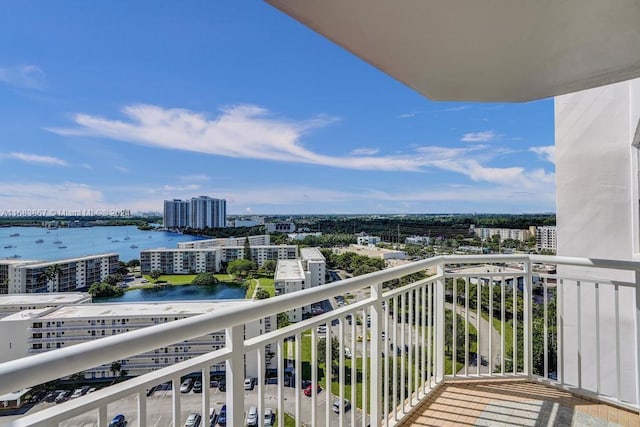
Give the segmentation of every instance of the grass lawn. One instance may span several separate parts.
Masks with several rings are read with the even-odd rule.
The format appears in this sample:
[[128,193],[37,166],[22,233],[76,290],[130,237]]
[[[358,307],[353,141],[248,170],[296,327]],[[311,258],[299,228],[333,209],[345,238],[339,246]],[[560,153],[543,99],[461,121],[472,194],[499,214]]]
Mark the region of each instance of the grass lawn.
[[253,298],[254,292],[255,291],[258,284],[258,280],[256,279],[249,279],[248,278],[247,283],[248,284],[245,296],[246,299],[250,299]]
[[[174,285],[189,285],[194,279],[197,275],[195,274],[176,274],[172,275],[161,275],[158,280],[160,282],[168,282]],[[221,282],[229,283],[233,281],[233,277],[228,274],[215,274],[216,279]],[[139,286],[138,288],[153,288],[154,280],[148,275],[144,275],[144,278],[148,280],[150,283],[143,286]]]
[[[284,423],[285,427],[294,427],[296,426],[295,419],[294,417],[285,412],[284,415]],[[278,425],[277,416],[275,421],[274,426],[277,426]]]

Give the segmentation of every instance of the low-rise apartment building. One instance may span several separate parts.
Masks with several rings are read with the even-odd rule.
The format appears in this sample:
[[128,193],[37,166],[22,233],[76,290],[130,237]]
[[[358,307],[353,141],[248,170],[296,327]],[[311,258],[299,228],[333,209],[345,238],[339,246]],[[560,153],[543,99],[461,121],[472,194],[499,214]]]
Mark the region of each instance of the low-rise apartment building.
[[208,239],[185,242],[178,243],[177,247],[181,249],[187,249],[210,248],[226,246],[244,246],[246,239],[249,239],[249,246],[257,246],[270,245],[270,237],[267,233],[266,235],[259,235],[244,237],[237,237]]
[[2,278],[0,294],[70,292],[90,287],[94,283],[104,281],[108,275],[116,273],[119,267],[119,256],[115,253],[109,253],[52,261],[0,260],[0,278]]
[[479,228],[474,228],[474,232],[476,236],[483,240],[487,240],[492,238],[493,236],[498,235],[501,240],[509,239],[521,241],[525,241],[532,236],[530,229],[519,229],[497,228],[485,228],[481,227]]
[[[141,270],[142,274],[148,274],[153,270],[158,270],[165,274],[194,274],[204,272],[220,272],[225,264],[238,259],[244,259],[245,253],[245,246],[225,246],[227,245],[204,248],[163,248],[144,250],[140,253]],[[261,245],[257,246],[250,246],[251,258],[260,268],[267,260],[298,259],[298,248],[294,245]]]
[[[274,283],[276,295],[280,295],[301,290],[324,285],[326,282],[326,260],[318,248],[300,248],[300,259],[292,260],[282,260],[278,261],[274,278]],[[288,312],[289,320],[294,323],[302,320],[304,316],[311,313],[311,305],[300,307]]]
[[27,310],[33,310],[47,308],[53,308],[65,305],[76,304],[87,304],[92,302],[92,297],[88,293],[74,292],[67,292],[63,293],[19,294],[4,295],[0,297],[0,319],[16,313]]
[[[219,310],[232,309],[255,302],[248,300],[217,300],[213,301],[154,303],[93,304],[68,305],[56,308],[33,309],[15,313],[0,320],[0,334],[3,338],[0,348],[0,362],[19,358],[81,343],[121,333]],[[129,375],[139,375],[165,367],[221,348],[225,346],[225,330],[218,330],[211,333],[117,361]],[[245,323],[245,337],[250,338],[266,333],[277,327],[277,321],[275,315]],[[84,372],[85,378],[107,378],[119,374],[111,371],[111,365],[101,365]],[[246,354],[245,361],[245,376],[257,378],[258,368],[257,352]],[[212,372],[224,372],[224,364],[212,366]],[[271,351],[267,349],[266,367],[271,367]]]

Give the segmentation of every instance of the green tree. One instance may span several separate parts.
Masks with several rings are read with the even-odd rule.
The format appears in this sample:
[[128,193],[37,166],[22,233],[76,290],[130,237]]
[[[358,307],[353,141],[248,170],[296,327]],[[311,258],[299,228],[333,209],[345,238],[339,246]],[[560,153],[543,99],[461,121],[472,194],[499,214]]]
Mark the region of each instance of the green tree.
[[117,271],[117,273],[123,276],[129,273],[128,268],[128,267],[126,263],[122,261],[119,261],[119,265]]
[[109,284],[113,286],[115,286],[120,282],[122,282],[123,278],[124,278],[122,274],[118,273],[114,273],[116,274],[111,274],[107,276],[104,280],[104,282]]
[[251,272],[257,270],[257,265],[252,261],[243,259],[239,259],[230,262],[227,267],[227,273],[234,275],[241,276],[247,276]]
[[[337,337],[331,337],[331,358],[335,364],[339,359],[340,353],[339,341]],[[326,339],[319,339],[317,345],[318,361],[324,361],[326,357]]]
[[138,259],[131,259],[127,264],[128,267],[139,267],[140,265],[140,260]]
[[255,296],[255,298],[260,300],[269,298],[270,296],[269,292],[265,289],[261,287],[257,289]]
[[195,285],[204,286],[210,286],[217,285],[218,283],[218,279],[213,275],[215,274],[208,272],[204,272],[206,273],[201,273],[196,276],[191,283],[191,284]]
[[113,374],[113,376],[115,376],[122,370],[122,366],[121,363],[116,361],[111,364],[110,369]]
[[277,314],[277,325],[278,329],[283,328],[287,326],[289,326],[290,323],[288,314],[284,312],[282,312]]
[[149,274],[150,277],[157,283],[158,280],[162,274],[163,273],[159,270],[152,270]]
[[244,246],[244,251],[243,249],[244,255],[244,260],[252,261],[251,246],[250,248],[249,238],[247,237],[245,237]]
[[92,284],[88,291],[88,292],[93,298],[100,297],[105,297],[120,296],[124,294],[124,290],[117,286],[106,283],[101,283],[97,282]]
[[259,273],[270,276],[272,276],[275,272],[277,266],[277,262],[274,260],[268,260],[264,262],[263,266],[259,269]]

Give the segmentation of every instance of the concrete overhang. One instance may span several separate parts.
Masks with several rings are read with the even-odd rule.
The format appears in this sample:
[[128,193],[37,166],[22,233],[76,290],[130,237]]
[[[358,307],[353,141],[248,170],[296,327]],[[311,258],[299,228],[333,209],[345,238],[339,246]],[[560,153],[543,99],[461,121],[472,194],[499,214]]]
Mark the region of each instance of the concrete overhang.
[[519,102],[549,97],[640,77],[640,1],[636,0],[324,0],[265,0],[272,5],[413,89],[434,100]]

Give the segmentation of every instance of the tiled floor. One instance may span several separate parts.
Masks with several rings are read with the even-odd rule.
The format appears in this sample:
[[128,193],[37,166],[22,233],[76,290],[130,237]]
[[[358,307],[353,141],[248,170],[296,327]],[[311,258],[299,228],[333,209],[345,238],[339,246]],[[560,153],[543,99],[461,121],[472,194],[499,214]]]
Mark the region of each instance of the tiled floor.
[[556,426],[560,427],[567,426],[623,426],[640,427],[640,416],[636,413],[601,403],[579,398],[567,392],[536,383],[521,381],[471,382],[445,384],[411,414],[400,426]]

